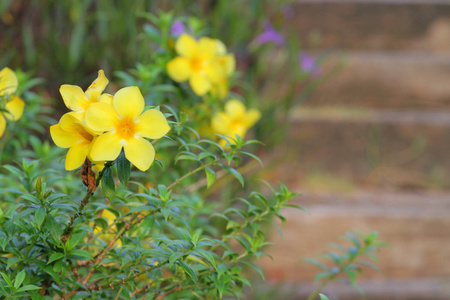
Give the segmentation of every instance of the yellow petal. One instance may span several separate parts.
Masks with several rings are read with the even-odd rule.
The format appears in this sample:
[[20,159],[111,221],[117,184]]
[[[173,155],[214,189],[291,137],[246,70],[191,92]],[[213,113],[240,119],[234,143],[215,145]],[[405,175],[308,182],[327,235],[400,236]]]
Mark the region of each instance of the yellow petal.
[[6,94],[11,94],[15,92],[17,90],[18,82],[17,78],[14,71],[7,67],[4,67],[0,72],[0,96]]
[[155,152],[154,148],[151,143],[143,138],[135,139],[137,138],[133,138],[128,140],[126,145],[124,146],[124,150],[126,158],[141,171],[146,171],[151,165],[154,160],[155,156]]
[[77,86],[73,85],[62,85],[60,88],[60,92],[64,102],[67,108],[74,111],[84,111],[89,105],[90,104],[87,97],[81,88]]
[[92,101],[99,101],[99,98],[101,94],[104,90],[109,82],[105,75],[103,70],[99,70],[97,79],[92,83],[86,91],[86,94],[88,98]]
[[99,132],[109,131],[113,129],[118,119],[117,113],[113,106],[109,104],[101,102],[97,102],[91,104],[89,108],[86,110],[85,119],[86,126],[90,129],[94,131]]
[[99,101],[100,102],[106,103],[112,105],[113,97],[112,95],[108,94],[105,93],[100,96]]
[[206,69],[206,73],[209,80],[214,83],[217,83],[222,80],[225,76],[223,68],[221,66],[217,60],[216,62],[215,62],[208,64],[207,68]]
[[225,55],[227,50],[226,51],[226,47],[225,45],[222,41],[218,40],[215,40],[216,46],[216,53],[219,55]]
[[189,58],[191,57],[198,52],[198,46],[196,41],[194,38],[187,34],[182,34],[177,40],[175,46],[175,48],[178,54]]
[[206,37],[201,37],[198,43],[198,55],[203,58],[201,59],[209,60],[213,59],[217,54],[218,49],[217,45],[218,45],[216,40]]
[[70,147],[78,140],[76,135],[67,132],[62,130],[59,124],[55,124],[57,125],[52,125],[50,128],[50,133],[53,140],[55,144],[59,147],[64,148],[68,148]]
[[258,110],[254,109],[250,109],[252,110],[249,110],[245,119],[243,120],[245,121],[244,123],[247,128],[249,128],[253,126],[259,120],[261,116],[261,114]]
[[202,96],[206,94],[211,88],[211,82],[204,76],[196,74],[193,74],[190,78],[189,83],[195,94]]
[[230,99],[225,105],[225,111],[230,118],[235,119],[242,119],[245,117],[246,109],[243,103],[236,99]]
[[235,58],[233,54],[229,54],[220,58],[219,61],[222,66],[226,76],[230,76],[234,73],[236,64]]
[[0,137],[2,137],[4,133],[6,126],[6,121],[2,113],[0,113]]
[[126,87],[119,90],[114,96],[113,101],[113,105],[115,109],[120,117],[136,118],[142,113],[145,105],[144,99],[138,87],[133,86],[131,87]]
[[84,162],[86,158],[89,151],[89,144],[85,143],[76,143],[70,147],[66,156],[65,166],[66,170],[70,171],[76,169],[81,166]]
[[101,217],[106,218],[108,222],[108,225],[114,224],[113,223],[117,218],[115,214],[114,214],[110,211],[108,209],[104,209],[102,212]]
[[16,121],[20,119],[22,116],[24,109],[25,104],[19,97],[15,96],[11,96],[12,100],[7,103],[6,102],[5,109],[10,113],[6,113],[5,116],[8,120]]
[[167,121],[163,113],[156,109],[149,109],[140,116],[136,125],[136,132],[141,133],[143,137],[154,139],[158,139],[164,136],[170,129]]
[[112,161],[116,159],[119,155],[123,147],[121,141],[120,137],[114,133],[109,132],[99,136],[94,142],[89,154],[93,161]]
[[221,134],[226,134],[229,132],[230,128],[231,120],[225,113],[221,112],[216,114],[215,114],[213,118],[212,117],[212,122],[211,126],[214,132]]
[[188,80],[191,75],[192,72],[190,62],[187,58],[178,56],[180,57],[173,58],[169,63],[168,62],[166,67],[169,75],[172,79],[178,82],[182,82]]

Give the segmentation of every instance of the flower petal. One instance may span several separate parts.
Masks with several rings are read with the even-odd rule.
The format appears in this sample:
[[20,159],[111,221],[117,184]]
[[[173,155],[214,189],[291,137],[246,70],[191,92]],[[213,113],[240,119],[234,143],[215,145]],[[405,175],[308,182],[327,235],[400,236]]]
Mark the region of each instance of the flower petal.
[[22,116],[24,109],[25,104],[19,97],[15,96],[11,96],[12,100],[7,103],[6,102],[5,109],[10,113],[6,113],[5,116],[8,120],[16,121],[20,119]]
[[221,112],[220,112],[216,114],[212,117],[211,123],[212,121],[211,126],[214,132],[221,134],[226,134],[229,132],[231,124],[231,120],[225,113]]
[[113,105],[119,116],[122,117],[134,118],[140,116],[144,109],[145,103],[144,99],[138,87],[134,86],[126,87],[119,90],[114,96],[113,101]]
[[220,49],[218,48],[218,44],[216,40],[206,37],[201,37],[198,43],[198,55],[203,58],[201,59],[209,60],[213,59],[217,54]]
[[225,105],[225,111],[227,115],[233,119],[242,119],[242,121],[245,117],[246,111],[246,109],[243,103],[236,99],[230,99]]
[[187,34],[182,34],[177,40],[175,46],[175,48],[178,54],[185,57],[189,58],[191,57],[198,52],[198,46],[196,41],[194,38]]
[[155,156],[155,151],[153,145],[148,141],[143,138],[133,138],[128,140],[126,145],[124,147],[125,155],[127,159],[141,171],[146,171],[150,167],[154,160]]
[[68,148],[72,146],[78,140],[77,135],[73,134],[67,132],[62,130],[59,124],[55,124],[57,125],[52,125],[50,128],[50,133],[53,140],[55,144],[59,147],[64,148]]
[[77,111],[84,110],[89,106],[89,102],[87,97],[81,88],[77,86],[73,85],[69,85],[65,84],[60,87],[60,92],[64,102],[67,108],[71,110]]
[[95,161],[112,161],[116,159],[119,155],[123,147],[121,141],[120,137],[115,133],[108,132],[99,136],[95,141],[92,147],[89,156]]
[[97,79],[92,83],[86,91],[86,94],[88,98],[89,98],[91,102],[95,101],[99,101],[99,98],[101,94],[104,90],[109,82],[109,81],[106,77],[103,70],[99,70]]
[[66,154],[65,166],[66,170],[70,171],[76,169],[81,166],[84,162],[86,158],[89,151],[89,144],[85,143],[75,143],[68,151],[67,156]]
[[188,80],[191,75],[192,72],[190,63],[188,59],[187,58],[178,56],[170,61],[167,65],[166,67],[169,75],[172,79],[178,82],[182,82]]
[[219,58],[219,62],[221,65],[226,76],[230,76],[234,73],[236,64],[235,58],[233,54],[227,54],[229,55],[225,55]]
[[244,123],[247,128],[249,128],[253,126],[261,117],[261,112],[255,109],[252,109],[248,111],[245,120],[244,118]]
[[0,72],[0,95],[8,94],[12,94],[13,93],[17,90],[18,82],[17,78],[14,71],[7,67],[4,67]]
[[86,126],[90,129],[97,132],[101,132],[113,130],[118,119],[117,113],[113,106],[109,104],[101,102],[91,103],[90,107],[86,110],[85,119]]
[[3,115],[4,114],[0,113],[0,137],[2,137],[4,133],[6,126],[6,120]]
[[206,94],[211,88],[211,82],[204,76],[196,74],[193,74],[190,78],[189,83],[195,94],[202,96]]
[[104,93],[104,94],[101,95],[99,99],[99,102],[106,103],[112,105],[113,97],[112,95]]
[[142,114],[139,118],[136,124],[136,132],[141,133],[143,137],[154,139],[158,139],[164,136],[170,129],[170,128],[166,119],[162,112],[156,109],[149,109]]

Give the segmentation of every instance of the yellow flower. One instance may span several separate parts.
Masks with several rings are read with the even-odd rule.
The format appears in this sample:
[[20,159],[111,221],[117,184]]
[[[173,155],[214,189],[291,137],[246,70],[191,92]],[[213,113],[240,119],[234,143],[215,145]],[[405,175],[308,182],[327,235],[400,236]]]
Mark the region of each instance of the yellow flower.
[[90,155],[95,161],[113,161],[118,157],[123,147],[127,159],[140,170],[144,171],[148,169],[154,160],[155,155],[155,151],[151,143],[144,138],[158,139],[164,136],[170,129],[167,121],[165,117],[159,110],[151,109],[143,112],[145,104],[144,99],[138,87],[127,87],[118,91],[114,96],[112,104],[102,103],[103,102],[94,103],[87,109],[85,118],[86,124],[91,130],[104,133],[97,138],[92,147]]
[[217,82],[215,82],[211,88],[211,93],[215,96],[222,99],[226,97],[228,93],[228,78],[234,73],[236,64],[235,58],[233,54],[227,54],[225,45],[221,42],[217,40],[218,54],[218,62],[221,69],[221,76]]
[[103,70],[99,70],[97,79],[91,84],[85,92],[78,86],[65,84],[61,86],[60,91],[62,97],[67,108],[68,108],[74,112],[69,113],[82,122],[83,118],[84,120],[85,111],[92,103],[99,102],[111,103],[112,99],[112,96],[108,94],[101,94],[104,90],[109,82],[105,75]]
[[177,40],[175,46],[176,51],[179,55],[170,61],[167,65],[167,70],[171,78],[178,82],[183,82],[188,80],[191,87],[197,95],[202,96],[212,89],[213,85],[219,82],[226,75],[220,62],[219,57],[223,56],[224,46],[220,41],[205,37],[200,38],[198,42],[188,34],[182,34]]
[[12,95],[16,92],[18,85],[18,81],[14,71],[6,67],[0,71],[0,99],[4,99],[7,101],[1,106],[5,111],[0,111],[0,137],[2,137],[4,133],[6,126],[6,119],[12,121],[16,121],[20,119],[23,113],[25,104],[18,96]]
[[[236,134],[243,138],[244,138],[249,128],[250,128],[259,120],[261,115],[259,111],[255,109],[251,109],[247,111],[243,103],[235,99],[233,99],[228,101],[225,105],[225,112],[219,112],[213,116],[211,126],[213,131],[222,135],[234,138]],[[224,139],[220,143],[225,144]]]
[[67,113],[61,117],[59,123],[50,127],[50,133],[53,140],[58,147],[65,148],[69,148],[66,158],[65,165],[66,170],[73,170],[81,166],[89,155],[89,153],[96,136],[83,125],[79,120],[69,113]]

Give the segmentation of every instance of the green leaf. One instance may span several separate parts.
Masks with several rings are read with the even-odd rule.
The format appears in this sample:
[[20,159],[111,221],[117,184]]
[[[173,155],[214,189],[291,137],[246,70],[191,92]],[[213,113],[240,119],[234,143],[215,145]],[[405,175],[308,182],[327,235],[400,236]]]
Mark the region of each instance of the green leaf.
[[261,268],[254,264],[249,262],[242,261],[241,263],[242,263],[251,267],[257,271],[259,273],[263,280],[265,280],[264,274]]
[[319,295],[321,299],[322,300],[329,300],[329,298],[325,295],[320,293]]
[[46,211],[45,207],[42,206],[38,208],[35,213],[35,218],[38,230],[39,229],[40,229],[45,219],[46,215]]
[[84,237],[84,233],[78,233],[76,234],[72,234],[67,241],[65,245],[65,249],[68,251],[69,251],[75,247],[77,245],[78,245],[83,238]]
[[[85,250],[79,249],[73,249],[69,254],[69,258],[76,260],[80,260],[84,259],[85,260],[91,260],[93,259],[90,253]],[[78,258],[82,258],[82,259],[76,259]]]
[[0,274],[7,283],[9,287],[12,287],[13,285],[11,280],[7,274],[2,272],[0,272]]
[[325,265],[318,261],[314,259],[306,258],[301,261],[303,261],[310,264],[314,265],[320,268],[325,271],[329,270],[328,269]]
[[15,288],[19,288],[23,282],[25,278],[26,274],[25,270],[20,271],[18,274],[17,274],[15,278],[14,285]]
[[183,269],[188,275],[194,283],[195,284],[197,284],[198,280],[196,275],[192,268],[186,263],[182,261],[179,261],[180,266],[183,268]]
[[121,183],[125,186],[127,185],[130,177],[131,171],[131,165],[130,163],[125,156],[124,151],[122,151],[117,159],[116,165],[117,165],[118,176]]
[[17,290],[17,292],[23,292],[33,290],[38,290],[42,288],[35,285],[26,285],[22,287]]
[[217,165],[219,165],[224,169],[226,170],[231,174],[237,179],[238,179],[242,186],[243,188],[244,186],[244,179],[242,175],[236,170],[228,166],[224,165],[220,163]]
[[64,255],[63,253],[58,253],[56,252],[51,254],[47,263],[47,265],[65,256]]
[[316,274],[314,278],[314,281],[317,282],[325,278],[331,277],[329,276],[332,275],[328,272],[323,272]]
[[196,252],[201,256],[207,260],[216,271],[217,268],[216,263],[214,258],[212,254],[212,253],[209,252],[203,249],[196,249],[195,252]]
[[113,177],[111,168],[105,168],[103,172],[102,182],[102,186],[105,197],[109,199],[110,200],[112,200],[115,194],[115,185]]
[[209,188],[215,183],[216,179],[216,173],[211,169],[207,167],[206,166],[205,170],[207,182],[207,188]]
[[169,257],[169,267],[171,267],[175,261],[176,261],[180,258],[186,255],[186,253],[178,251],[174,253]]

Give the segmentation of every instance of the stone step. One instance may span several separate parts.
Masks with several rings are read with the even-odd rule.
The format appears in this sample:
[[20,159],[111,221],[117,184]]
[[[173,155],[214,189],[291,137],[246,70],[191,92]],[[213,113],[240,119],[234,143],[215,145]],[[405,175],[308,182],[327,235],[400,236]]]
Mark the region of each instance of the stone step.
[[[307,208],[311,214],[289,208],[282,212],[287,218],[287,224],[282,228],[283,234],[281,239],[275,229],[270,238],[275,243],[264,250],[273,256],[273,260],[263,257],[260,262],[269,281],[296,284],[304,283],[308,289],[313,289],[308,283],[320,269],[307,263],[302,262],[302,258],[309,258],[332,249],[325,244],[332,242],[346,242],[338,238],[353,228],[367,233],[375,230],[379,232],[379,239],[392,244],[378,251],[378,265],[381,270],[381,274],[369,269],[364,270],[365,287],[373,294],[369,299],[450,299],[450,193],[399,193],[377,190],[360,190],[347,194],[317,192],[299,189],[303,196],[296,198],[294,202]],[[428,285],[422,286],[421,297],[411,297],[418,287],[413,284],[417,279],[433,281]],[[392,285],[392,280],[403,282],[401,292]],[[430,291],[436,287],[435,293],[424,295],[423,291]],[[411,298],[401,298],[407,293]],[[439,280],[441,283],[440,288],[436,289]],[[345,297],[329,299],[351,299]],[[438,297],[434,298],[435,295],[446,295]]]
[[[331,105],[344,105],[358,107],[385,108],[432,109],[450,109],[450,52],[441,54],[412,51],[354,51],[341,54],[347,57],[345,67],[324,82],[311,97],[304,104],[308,106]],[[335,65],[339,55],[325,63],[325,70],[328,65]]]
[[374,123],[348,120],[332,121],[302,119],[302,114],[291,117],[296,120],[292,122],[289,130],[287,142],[277,147],[276,151],[271,151],[271,157],[266,158],[267,164],[273,164],[274,168],[270,175],[274,178],[287,183],[291,186],[301,186],[306,188],[345,191],[352,191],[358,186],[369,188],[378,188],[400,190],[424,190],[429,189],[450,190],[450,157],[446,145],[450,145],[450,138],[448,121],[435,121],[439,124],[418,124],[401,122],[393,123],[385,122]]
[[[424,0],[418,1],[410,0],[366,1],[362,0],[354,1],[297,0],[292,6],[293,12],[293,17],[289,24],[295,23],[300,40],[304,42],[304,46],[314,49],[318,47],[325,48],[380,50],[391,49],[398,49],[438,51],[450,51],[450,6],[447,0]],[[320,36],[320,42],[315,38],[311,39],[311,32],[315,37]]]

